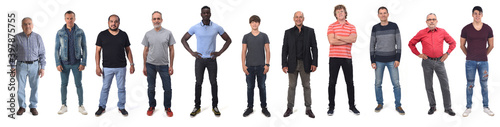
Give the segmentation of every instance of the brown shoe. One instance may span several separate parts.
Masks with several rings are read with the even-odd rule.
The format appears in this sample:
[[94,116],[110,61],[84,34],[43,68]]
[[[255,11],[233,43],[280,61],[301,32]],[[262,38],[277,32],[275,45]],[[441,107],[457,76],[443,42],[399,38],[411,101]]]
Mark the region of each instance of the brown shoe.
[[17,115],[21,115],[25,112],[25,108],[20,107],[17,112]]
[[306,110],[306,115],[307,115],[311,118],[315,118],[315,116],[312,111],[313,110]]
[[37,112],[36,108],[30,108],[30,113],[31,111],[32,115],[37,116],[38,114],[38,110]]
[[287,109],[283,116],[286,117],[290,116],[293,112],[291,108],[287,108]]

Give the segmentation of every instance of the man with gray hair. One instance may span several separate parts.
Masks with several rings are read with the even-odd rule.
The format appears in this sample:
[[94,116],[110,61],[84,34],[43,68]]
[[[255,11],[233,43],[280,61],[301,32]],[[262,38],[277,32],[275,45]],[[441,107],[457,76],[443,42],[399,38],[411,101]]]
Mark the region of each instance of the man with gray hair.
[[159,11],[155,11],[152,15],[152,21],[154,28],[146,33],[143,39],[142,44],[144,45],[143,58],[144,62],[143,73],[147,78],[148,85],[148,89],[149,107],[147,111],[147,116],[152,116],[154,112],[156,104],[155,95],[155,90],[156,76],[158,72],[162,80],[162,84],[164,91],[163,98],[164,96],[164,102],[163,104],[168,117],[172,117],[173,113],[170,108],[171,106],[171,99],[172,95],[171,84],[171,79],[170,77],[173,73],[174,45],[176,43],[171,31],[168,30],[162,27],[161,24],[163,20],[162,15]]
[[19,110],[17,111],[17,115],[22,115],[26,111],[25,94],[26,80],[29,76],[29,82],[31,90],[30,100],[30,106],[29,104],[30,111],[34,116],[38,115],[38,111],[36,110],[38,101],[38,75],[41,79],[44,75],[44,69],[46,64],[45,59],[45,50],[43,41],[40,35],[32,31],[33,27],[32,19],[28,17],[22,19],[22,26],[23,32],[15,35],[15,41],[11,44],[14,49],[15,55],[11,56],[14,61],[9,61],[11,68],[11,72],[14,72],[17,78],[19,86],[18,91]]
[[[444,62],[456,46],[456,42],[444,29],[436,27],[438,21],[436,16],[433,12],[427,15],[426,23],[428,27],[419,31],[410,41],[408,45],[413,53],[422,59],[422,65],[427,93],[430,108],[427,114],[432,115],[436,110],[436,105],[433,88],[433,73],[435,72],[438,77],[440,82],[443,99],[444,104],[445,112],[452,116],[456,115],[451,108],[451,103],[449,87],[447,75],[445,67]],[[449,45],[447,52],[443,53],[443,41],[446,41]],[[416,46],[415,46],[418,42],[422,42],[422,54],[417,50]]]

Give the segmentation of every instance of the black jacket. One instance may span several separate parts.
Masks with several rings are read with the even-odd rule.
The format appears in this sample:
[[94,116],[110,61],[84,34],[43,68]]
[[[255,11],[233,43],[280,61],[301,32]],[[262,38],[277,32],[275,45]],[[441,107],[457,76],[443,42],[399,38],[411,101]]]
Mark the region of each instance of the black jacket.
[[[298,28],[295,26],[285,31],[282,50],[282,68],[287,67],[288,67],[288,73],[292,73],[295,72],[297,65],[297,60],[296,41],[298,37],[298,35],[293,31],[298,31]],[[307,73],[309,73],[312,65],[318,66],[318,52],[314,29],[304,26],[302,26],[302,31],[304,35],[304,43],[305,52],[303,57],[304,69]]]

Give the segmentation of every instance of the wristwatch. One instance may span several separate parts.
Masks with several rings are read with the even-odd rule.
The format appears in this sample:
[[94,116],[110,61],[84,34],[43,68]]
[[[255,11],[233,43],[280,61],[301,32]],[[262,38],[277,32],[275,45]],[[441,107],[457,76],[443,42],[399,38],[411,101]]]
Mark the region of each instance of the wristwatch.
[[269,67],[270,67],[270,64],[264,64]]
[[134,63],[130,63],[130,66],[134,66],[135,64]]

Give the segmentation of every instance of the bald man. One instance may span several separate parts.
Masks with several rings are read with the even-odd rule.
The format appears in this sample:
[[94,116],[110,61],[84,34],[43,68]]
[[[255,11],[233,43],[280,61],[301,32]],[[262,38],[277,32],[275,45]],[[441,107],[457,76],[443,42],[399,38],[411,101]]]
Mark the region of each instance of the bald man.
[[303,87],[306,110],[306,115],[312,118],[316,118],[311,109],[311,98],[310,77],[310,73],[315,71],[318,64],[318,53],[317,46],[314,29],[303,25],[304,18],[304,14],[298,10],[294,15],[293,19],[295,23],[295,26],[285,31],[285,33],[282,50],[282,67],[284,74],[288,73],[289,80],[288,99],[287,109],[284,114],[284,118],[290,116],[293,112],[294,103],[295,95],[295,87],[296,89],[298,75],[300,74],[301,79]]

